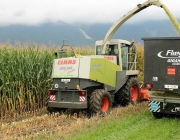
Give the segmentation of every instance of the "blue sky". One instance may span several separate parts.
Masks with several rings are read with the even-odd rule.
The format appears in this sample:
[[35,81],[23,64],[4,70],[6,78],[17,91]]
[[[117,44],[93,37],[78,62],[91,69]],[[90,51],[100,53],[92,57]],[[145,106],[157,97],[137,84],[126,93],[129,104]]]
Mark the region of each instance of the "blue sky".
[[[147,0],[0,0],[0,26],[5,26],[17,24],[23,25],[34,26],[38,26],[44,23],[50,22],[55,23],[62,21],[69,24],[84,24],[107,23],[112,23],[116,21],[129,11],[136,7],[136,5],[144,2]],[[157,7],[153,5],[139,13],[132,18],[127,22],[128,24],[141,23],[145,21],[154,20],[161,20],[168,19],[168,17],[163,9]],[[180,7],[179,9],[180,1],[178,0],[161,0],[169,9],[173,14],[176,18],[180,18]]]

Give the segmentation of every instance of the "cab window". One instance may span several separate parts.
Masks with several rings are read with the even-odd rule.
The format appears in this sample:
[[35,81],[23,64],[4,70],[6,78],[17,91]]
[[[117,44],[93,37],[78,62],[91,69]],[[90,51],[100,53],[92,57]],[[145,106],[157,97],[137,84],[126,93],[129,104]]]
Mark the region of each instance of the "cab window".
[[102,50],[102,46],[100,45],[98,46],[96,46],[96,55],[101,55]]
[[108,50],[108,55],[118,55],[119,54],[118,45],[119,44],[112,44],[114,45],[109,45]]

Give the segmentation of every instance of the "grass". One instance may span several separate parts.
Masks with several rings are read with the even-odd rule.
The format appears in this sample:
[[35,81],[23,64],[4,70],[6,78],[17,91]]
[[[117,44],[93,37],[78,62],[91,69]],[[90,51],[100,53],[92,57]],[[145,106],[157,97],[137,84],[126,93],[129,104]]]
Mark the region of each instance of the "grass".
[[117,140],[152,140],[150,139],[157,140],[166,140],[164,139],[170,140],[176,138],[180,139],[180,136],[178,132],[180,130],[178,127],[179,123],[179,119],[170,119],[170,120],[166,118],[161,120],[154,120],[149,112],[142,112],[141,114],[137,114],[132,116],[128,116],[125,118],[117,119],[105,122],[100,123],[98,129],[96,130],[92,130],[86,134],[82,135],[78,136],[80,137],[68,138],[71,140],[85,140],[83,139],[90,140],[110,140],[108,139]]
[[56,114],[50,116],[46,115],[39,116],[35,116],[22,121],[2,125],[0,130],[1,136],[0,134],[0,139],[8,140],[12,140],[16,139],[21,140],[28,140],[32,139],[39,140],[45,139],[46,140],[53,140],[57,139],[62,140],[110,140],[108,139],[115,140],[145,140],[143,139],[150,140],[172,140],[180,139],[179,128],[180,123],[179,118],[171,118],[155,119],[152,115],[148,110],[147,102],[144,102],[140,104],[133,106],[131,105],[127,107],[123,108],[119,107],[120,108],[114,108],[108,116],[102,117],[97,116],[90,119],[82,115],[78,118],[75,116],[69,116],[65,114],[60,115]]
[[132,112],[122,116],[122,117],[118,118],[114,116],[111,116],[111,118],[105,121],[101,121],[96,129],[94,129],[87,133],[85,133],[76,137],[71,137],[67,139],[71,140],[85,140],[83,139],[90,140],[110,140],[108,139],[115,140],[153,140],[165,140],[180,139],[180,134],[177,132],[180,130],[179,125],[180,123],[178,118],[164,118],[160,120],[153,118],[150,112],[144,110],[138,113],[136,112]]

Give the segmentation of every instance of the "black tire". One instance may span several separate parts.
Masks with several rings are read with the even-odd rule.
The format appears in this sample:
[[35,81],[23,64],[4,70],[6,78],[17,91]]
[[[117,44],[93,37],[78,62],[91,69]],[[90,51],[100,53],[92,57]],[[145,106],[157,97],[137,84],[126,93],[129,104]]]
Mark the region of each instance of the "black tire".
[[152,112],[153,116],[157,119],[163,118],[164,115],[161,113],[156,112]]
[[127,82],[122,88],[119,92],[117,92],[115,96],[115,100],[116,104],[122,106],[126,106],[130,104],[130,103],[134,105],[135,104],[139,103],[140,101],[140,90],[138,82],[136,78],[134,77],[130,77],[132,78],[129,78]]
[[107,114],[110,112],[111,108],[111,97],[109,93],[110,92],[107,92],[101,89],[97,89],[98,90],[94,90],[92,93],[91,98],[90,96],[89,109],[90,115],[93,115],[97,114],[97,113],[102,115]]

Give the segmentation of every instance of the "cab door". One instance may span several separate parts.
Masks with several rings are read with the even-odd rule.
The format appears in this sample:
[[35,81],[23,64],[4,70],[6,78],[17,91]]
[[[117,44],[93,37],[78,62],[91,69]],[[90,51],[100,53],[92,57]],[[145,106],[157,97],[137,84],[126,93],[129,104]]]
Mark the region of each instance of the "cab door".
[[122,70],[128,70],[129,69],[129,65],[128,67],[129,64],[128,61],[129,63],[129,55],[130,49],[130,45],[123,43],[121,43],[121,54],[122,66]]

